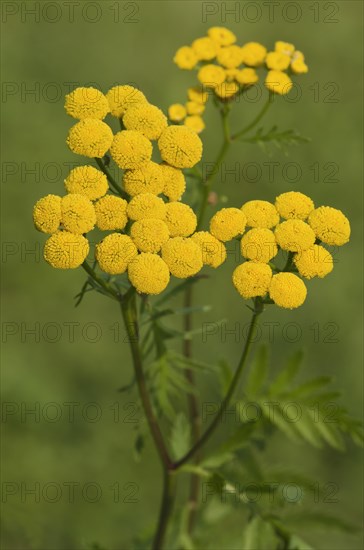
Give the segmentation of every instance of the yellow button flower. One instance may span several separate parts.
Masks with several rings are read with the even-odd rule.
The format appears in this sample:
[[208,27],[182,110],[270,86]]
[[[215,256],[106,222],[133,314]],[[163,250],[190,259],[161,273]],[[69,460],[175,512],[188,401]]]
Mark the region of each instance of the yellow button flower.
[[292,57],[291,66],[293,73],[298,74],[304,74],[308,72],[308,67],[305,62],[305,59],[303,53],[299,51],[295,51]]
[[135,130],[140,132],[147,138],[151,140],[155,140],[159,138],[162,132],[167,126],[167,118],[164,114],[158,107],[147,103],[143,103],[129,108],[123,117],[123,124],[127,130]]
[[190,168],[199,162],[202,156],[202,142],[195,132],[184,126],[168,126],[163,132],[158,142],[160,153],[163,160],[172,166],[179,168]]
[[124,229],[128,220],[126,212],[128,203],[122,198],[112,195],[106,195],[97,201],[95,204],[96,219],[97,227],[102,230],[109,230]]
[[276,198],[275,206],[281,217],[286,219],[295,218],[305,220],[314,209],[314,204],[312,200],[307,196],[299,192],[290,191],[292,192],[287,192],[280,195]]
[[96,221],[96,217],[94,205],[86,196],[79,194],[69,194],[61,198],[62,223],[64,228],[71,233],[77,234],[81,234],[89,232],[94,228]]
[[205,104],[208,100],[208,92],[204,90],[201,86],[198,86],[194,87],[188,88],[187,92],[188,98],[189,100],[198,103]]
[[239,71],[239,69],[235,68],[231,69],[226,69],[225,72],[226,77],[226,81],[230,82],[234,80],[236,80],[236,76],[238,75]]
[[184,119],[187,114],[187,111],[185,106],[181,104],[172,104],[168,109],[168,115],[170,120],[174,122],[180,122]]
[[209,37],[203,37],[194,40],[192,44],[192,48],[198,59],[198,60],[207,61],[214,59],[216,56],[218,49],[216,42]]
[[206,231],[200,231],[193,234],[191,238],[194,242],[200,246],[202,257],[203,264],[215,268],[219,267],[226,259],[227,254],[225,245],[208,232]]
[[148,294],[160,294],[167,286],[170,279],[170,275],[168,267],[159,255],[150,253],[141,253],[128,264],[128,276],[131,283],[139,293]]
[[74,153],[90,157],[95,157],[100,158],[104,156],[111,146],[113,139],[112,129],[105,123],[100,120],[88,118],[85,118],[71,127],[66,141],[71,151]]
[[278,249],[274,233],[270,229],[262,228],[254,228],[245,233],[240,242],[242,256],[250,260],[262,263],[267,263],[278,254]]
[[164,186],[163,191],[164,195],[171,201],[179,201],[185,191],[186,187],[186,183],[184,175],[182,171],[167,164],[163,163],[160,167],[164,182]]
[[106,175],[92,166],[88,165],[83,166],[78,166],[71,170],[64,182],[66,189],[69,193],[75,193],[84,195],[91,200],[95,200],[105,195],[108,190],[108,184]]
[[121,274],[126,271],[129,264],[138,254],[137,248],[129,236],[116,233],[114,233],[107,236],[99,243],[95,246],[95,257],[102,271],[113,275],[117,274]]
[[277,243],[283,250],[300,253],[305,250],[313,246],[315,242],[315,233],[307,223],[299,219],[290,219],[277,225],[275,231],[275,235]]
[[224,208],[215,213],[215,214],[210,221],[210,230],[211,234],[221,241],[225,242],[231,240],[236,237],[243,234],[246,226],[246,217],[242,211],[237,208]]
[[242,62],[243,57],[242,48],[236,45],[232,45],[230,46],[221,48],[217,55],[217,60],[224,68],[230,69],[237,68]]
[[33,210],[33,219],[35,227],[38,231],[46,233],[53,233],[58,230],[61,222],[61,197],[51,194],[50,194],[37,201]]
[[263,64],[267,53],[267,49],[259,43],[255,42],[249,42],[244,45],[241,49],[242,55],[242,62],[246,65],[250,67],[257,67]]
[[127,210],[127,214],[129,218],[134,221],[147,218],[165,219],[166,215],[166,206],[163,200],[155,195],[150,193],[143,193],[137,195],[131,199],[128,205]]
[[308,220],[309,224],[318,238],[323,242],[335,246],[341,246],[349,241],[351,230],[349,221],[341,211],[331,207],[325,206],[321,206],[310,213]]
[[161,168],[161,166],[154,162],[150,161],[134,170],[128,170],[124,172],[123,179],[124,188],[129,195],[134,196],[143,193],[151,193],[156,195],[161,194],[164,190],[165,185],[164,172]]
[[171,202],[166,204],[166,214],[165,223],[167,224],[169,231],[171,237],[186,237],[190,235],[195,231],[197,224],[197,218],[191,207],[186,204],[179,202]]
[[267,201],[257,200],[252,200],[244,204],[241,208],[242,212],[245,214],[247,221],[247,225],[251,227],[265,228],[269,229],[273,227],[279,223],[279,215],[274,205]]
[[138,249],[142,252],[148,252],[155,253],[159,252],[163,244],[167,242],[170,237],[168,227],[165,222],[159,219],[151,218],[146,219],[141,219],[133,223],[130,231],[130,235]]
[[172,275],[178,278],[187,278],[196,274],[203,268],[202,253],[199,245],[189,238],[175,237],[170,239],[162,246],[162,258],[166,263]]
[[44,259],[53,267],[59,269],[71,269],[79,267],[85,260],[89,252],[89,245],[88,241],[84,236],[77,234],[73,234],[67,231],[58,231],[47,239],[44,248]]
[[267,73],[265,84],[266,88],[271,91],[280,95],[285,95],[289,93],[293,85],[292,81],[288,75],[280,71],[272,70]]
[[233,273],[232,280],[236,289],[245,300],[259,296],[263,296],[267,293],[272,277],[272,271],[268,264],[267,264],[248,261],[237,266]]
[[120,118],[127,111],[129,107],[134,106],[141,103],[147,103],[147,100],[145,96],[141,91],[134,87],[129,85],[123,85],[119,86],[116,86],[112,88],[107,92],[106,97],[108,101],[110,108],[111,114],[116,117]]
[[204,112],[205,108],[204,104],[193,101],[188,101],[186,104],[186,110],[188,115],[200,115]]
[[130,130],[126,130],[117,133],[114,137],[110,150],[112,157],[118,166],[123,169],[135,169],[147,162],[150,161],[152,154],[152,144],[141,132]]
[[290,56],[284,53],[274,52],[269,52],[266,57],[266,62],[267,68],[273,70],[278,71],[282,71],[286,70],[290,66],[291,60]]
[[216,26],[212,27],[208,30],[208,36],[218,44],[221,46],[228,46],[236,42],[236,37],[234,33],[225,27],[220,27]]
[[65,109],[67,113],[74,118],[78,119],[91,118],[103,120],[110,111],[108,101],[104,94],[98,90],[92,87],[80,87],[65,96]]
[[249,68],[245,68],[238,71],[235,78],[238,83],[242,85],[252,85],[256,83],[259,79],[258,74],[257,74],[255,69]]
[[237,83],[235,81],[231,81],[229,82],[224,82],[216,87],[214,90],[217,96],[221,98],[222,99],[229,99],[233,97],[239,91],[239,87]]
[[214,88],[220,84],[225,81],[226,76],[225,72],[223,68],[219,66],[211,64],[207,64],[200,68],[198,72],[198,79],[205,87],[210,88]]
[[302,305],[306,299],[307,291],[305,284],[301,279],[294,274],[290,273],[279,273],[273,276],[269,288],[269,295],[276,305],[283,308],[292,309],[296,308]]
[[333,269],[333,259],[331,254],[322,246],[316,244],[299,254],[295,254],[294,258],[294,262],[301,276],[311,280],[314,277],[322,278],[329,274]]
[[176,53],[173,59],[174,63],[181,69],[190,70],[194,68],[198,62],[198,58],[195,52],[192,47],[186,46],[182,46],[184,47],[179,48]]
[[184,125],[191,130],[197,133],[198,134],[202,132],[205,128],[205,124],[201,116],[197,115],[193,115],[191,116],[187,116],[184,122]]
[[287,55],[292,56],[295,50],[295,46],[293,44],[282,41],[276,41],[275,44],[275,51],[279,53],[282,53]]

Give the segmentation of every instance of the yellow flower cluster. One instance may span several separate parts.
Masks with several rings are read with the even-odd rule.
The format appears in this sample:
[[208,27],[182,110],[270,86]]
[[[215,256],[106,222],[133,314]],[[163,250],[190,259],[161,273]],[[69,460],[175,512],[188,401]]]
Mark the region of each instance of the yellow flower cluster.
[[[307,292],[305,284],[300,277],[310,279],[316,277],[323,278],[333,270],[333,259],[331,254],[321,243],[338,246],[348,243],[350,235],[350,224],[342,212],[332,207],[323,206],[315,209],[313,201],[304,194],[292,191],[279,195],[274,204],[267,201],[255,200],[243,204],[241,208],[222,208],[210,219],[210,234],[222,243],[236,238],[240,239],[240,250],[245,262],[237,266],[233,274],[233,285],[244,299],[259,297],[268,298],[280,307],[292,309],[301,306],[305,300]],[[284,268],[280,269],[270,262],[281,250],[287,254],[287,261]],[[203,240],[208,243],[206,236]],[[198,240],[197,233],[194,239]]]
[[181,123],[199,133],[206,127],[201,116],[205,109],[209,90],[218,100],[227,101],[259,81],[258,71],[262,69],[268,70],[265,79],[265,85],[271,92],[282,95],[289,93],[293,85],[290,75],[295,74],[302,74],[308,71],[302,52],[295,50],[294,45],[280,41],[276,41],[274,52],[268,52],[265,46],[257,42],[249,42],[239,47],[235,34],[228,29],[223,27],[213,27],[208,30],[207,36],[195,39],[191,45],[179,48],[174,57],[174,62],[179,68],[187,70],[197,70],[197,77],[201,87],[191,88],[187,91],[188,99],[186,103],[177,103],[170,106],[168,110],[169,119],[176,123]]

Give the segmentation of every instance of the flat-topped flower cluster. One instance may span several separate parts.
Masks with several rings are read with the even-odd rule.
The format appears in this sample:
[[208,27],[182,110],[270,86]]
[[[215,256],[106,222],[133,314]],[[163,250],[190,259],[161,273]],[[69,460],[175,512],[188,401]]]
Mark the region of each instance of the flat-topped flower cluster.
[[265,46],[257,42],[249,42],[241,46],[237,44],[237,38],[233,32],[224,27],[212,27],[208,31],[206,36],[195,39],[191,45],[179,48],[174,57],[174,61],[179,68],[186,70],[197,70],[198,86],[187,89],[188,99],[186,103],[176,103],[171,105],[168,112],[170,121],[181,122],[199,133],[206,127],[202,117],[208,97],[212,95],[217,101],[228,101],[260,81],[259,72],[264,73],[264,85],[270,92],[281,95],[288,94],[293,85],[291,76],[307,73],[308,69],[303,53],[297,50],[293,44],[282,41],[277,41],[273,51],[269,51]]

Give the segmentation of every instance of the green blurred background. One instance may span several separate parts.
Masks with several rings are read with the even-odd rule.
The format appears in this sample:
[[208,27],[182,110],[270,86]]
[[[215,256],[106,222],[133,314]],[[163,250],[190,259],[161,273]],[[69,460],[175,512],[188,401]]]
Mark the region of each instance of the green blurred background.
[[[152,102],[164,109],[171,103],[185,100],[185,89],[193,83],[193,73],[179,71],[171,60],[177,48],[204,34],[210,25],[226,25],[237,33],[240,44],[254,39],[272,47],[276,38],[292,42],[305,53],[311,72],[297,79],[303,92],[299,101],[278,100],[263,123],[266,128],[277,123],[281,129],[294,128],[313,139],[310,143],[289,149],[289,157],[277,150],[271,157],[254,145],[236,144],[226,160],[227,170],[239,163],[243,176],[216,179],[216,190],[233,206],[255,197],[270,200],[280,193],[294,188],[310,195],[317,205],[326,204],[342,209],[352,223],[352,242],[338,251],[334,272],[324,281],[308,283],[309,293],[305,306],[293,312],[270,308],[262,321],[279,323],[271,350],[272,368],[277,372],[287,356],[303,346],[305,353],[303,379],[322,373],[333,375],[352,414],[361,417],[362,377],[361,347],[362,293],[361,261],[362,201],[362,111],[361,60],[362,2],[346,0],[339,2],[276,2],[274,21],[269,18],[268,3],[175,1],[101,2],[2,2],[3,154],[2,168],[3,368],[3,460],[2,479],[4,492],[2,542],[3,549],[82,549],[96,543],[114,550],[130,549],[132,537],[155,523],[160,493],[160,467],[149,440],[141,462],[135,462],[132,447],[141,416],[135,409],[135,394],[119,394],[117,389],[131,380],[132,370],[118,311],[113,303],[92,292],[76,310],[73,299],[85,279],[83,271],[56,272],[41,260],[41,248],[45,239],[33,229],[31,217],[33,203],[46,193],[62,193],[62,182],[68,171],[67,163],[82,162],[69,152],[64,140],[72,122],[63,111],[63,97],[73,86],[95,84],[105,91],[117,83],[136,83]],[[360,525],[362,516],[362,485],[361,452],[350,443],[346,454],[303,446],[295,447],[282,436],[275,437],[262,459],[265,464],[294,466],[321,485],[330,482],[338,484],[338,502],[325,505],[328,511]],[[230,284],[231,265],[217,271],[197,292],[199,303],[213,303],[213,310],[203,317],[196,317],[196,325],[228,317],[228,328],[248,321],[248,312]],[[208,362],[224,356],[235,364],[242,344],[229,335],[223,344],[219,333],[204,343],[198,335],[194,342],[195,356]],[[362,547],[361,533],[343,534],[302,529],[301,535],[318,549],[357,550]],[[221,138],[218,117],[210,105],[206,115],[207,130],[203,133],[205,162],[212,162]],[[248,122],[260,106],[244,102],[234,108],[236,130]],[[298,342],[288,343],[283,336],[289,322],[299,325],[302,335]],[[334,342],[324,342],[329,330],[328,322],[338,326]],[[230,526],[237,541],[243,525],[237,522]],[[262,174],[257,179],[246,164],[254,162]],[[274,179],[269,177],[268,164],[277,162]],[[297,182],[292,181],[297,164],[303,173]],[[26,492],[39,484],[40,498]],[[69,483],[74,483],[74,503],[69,497]],[[223,14],[223,4],[239,13]],[[217,394],[205,387],[205,399]],[[320,328],[318,340],[314,338],[313,325]],[[26,12],[35,6],[38,16]],[[36,408],[36,415],[27,414],[27,409]],[[73,402],[74,420],[68,416]],[[38,337],[26,332],[34,327]],[[216,14],[203,17],[204,10]]]

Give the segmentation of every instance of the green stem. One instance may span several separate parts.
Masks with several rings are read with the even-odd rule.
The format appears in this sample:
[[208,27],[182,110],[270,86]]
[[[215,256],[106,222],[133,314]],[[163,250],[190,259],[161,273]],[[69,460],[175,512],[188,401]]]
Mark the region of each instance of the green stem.
[[198,451],[202,448],[212,435],[217,427],[227,408],[238,384],[242,372],[245,365],[248,354],[252,341],[253,333],[257,322],[258,316],[262,313],[263,309],[261,302],[256,301],[256,306],[251,320],[247,337],[239,363],[227,393],[221,404],[219,411],[210,425],[201,437],[186,454],[173,465],[176,470],[192,459]]
[[135,373],[137,383],[144,411],[150,430],[156,448],[162,463],[165,469],[171,469],[172,463],[165,445],[163,436],[159,427],[158,421],[154,413],[152,405],[150,401],[143,370],[142,358],[140,350],[138,338],[139,332],[137,313],[135,302],[135,292],[129,296],[125,295],[121,301],[121,309],[130,345]]
[[269,92],[269,95],[267,100],[263,107],[256,117],[255,117],[251,123],[241,130],[233,135],[231,139],[234,141],[238,139],[242,136],[244,135],[250,130],[257,125],[264,116],[273,102],[273,96],[271,92]]
[[127,199],[128,199],[128,195],[127,194],[119,185],[113,177],[103,162],[102,159],[95,157],[95,160],[101,171],[106,175],[108,180],[110,184],[114,189],[122,198]]
[[99,284],[110,296],[119,301],[121,297],[121,294],[111,286],[103,279],[97,275],[93,268],[85,261],[84,261],[82,265],[83,268],[93,280]]
[[175,473],[164,469],[163,488],[163,492],[159,516],[158,524],[153,543],[152,550],[161,550],[163,546],[170,516],[171,516],[175,498],[175,488],[176,484]]

